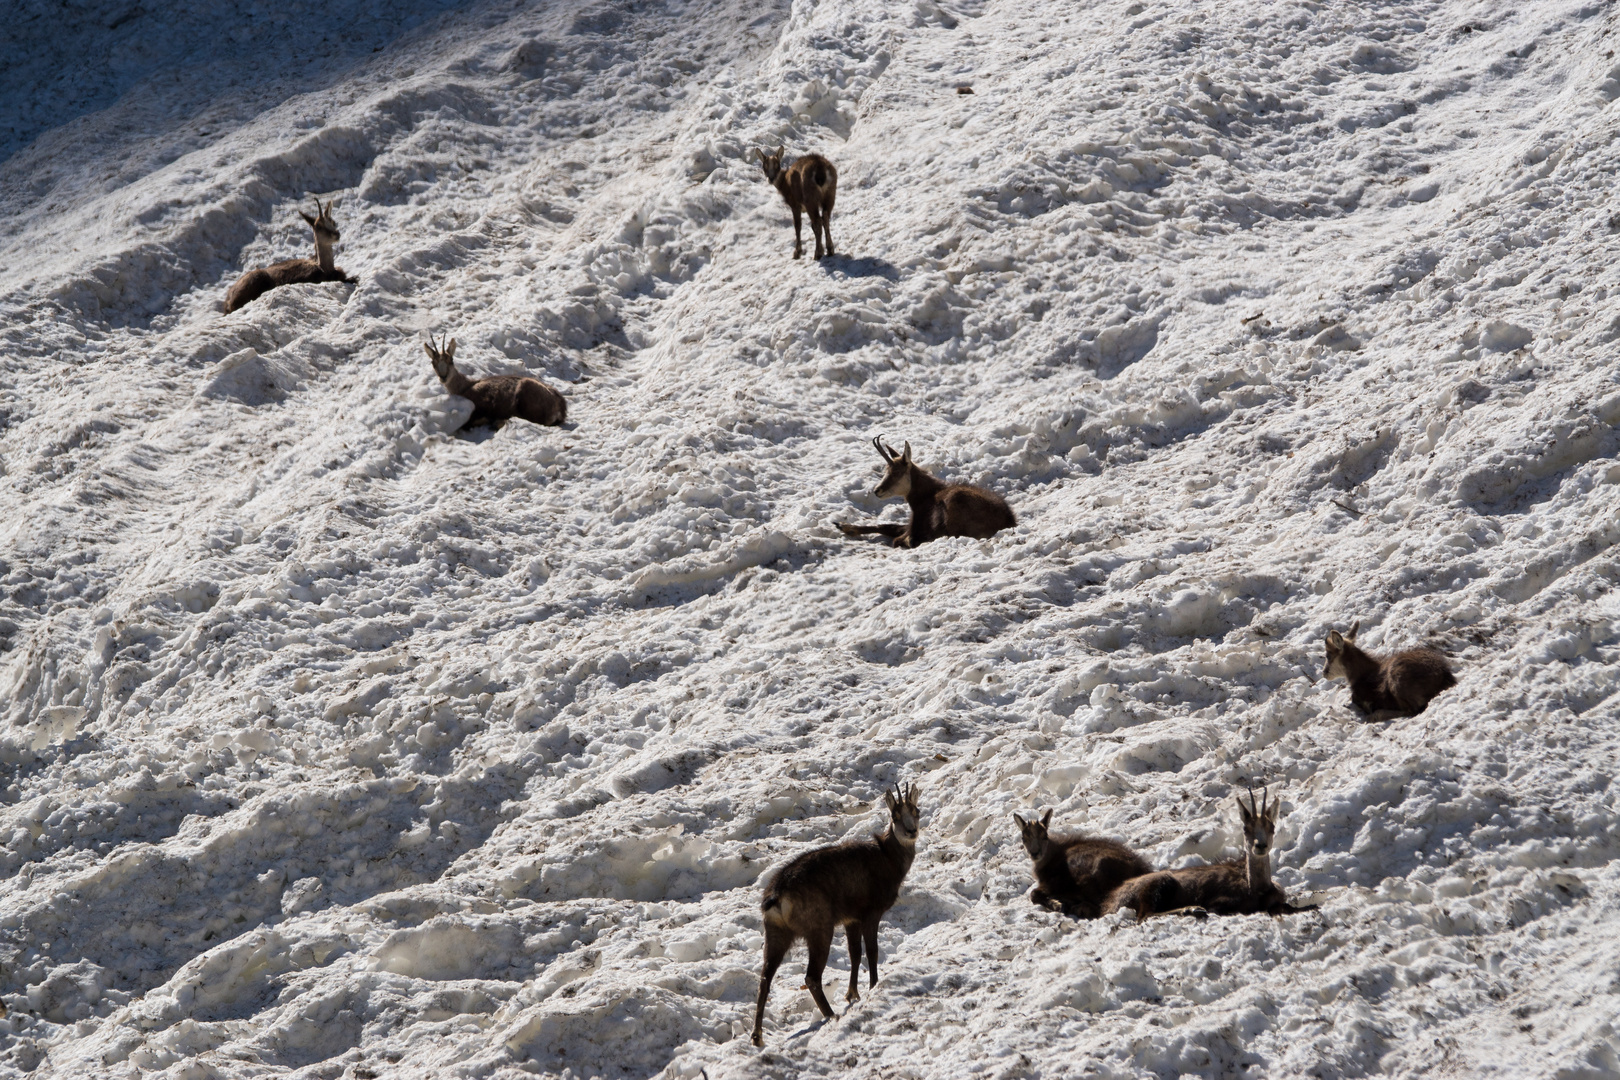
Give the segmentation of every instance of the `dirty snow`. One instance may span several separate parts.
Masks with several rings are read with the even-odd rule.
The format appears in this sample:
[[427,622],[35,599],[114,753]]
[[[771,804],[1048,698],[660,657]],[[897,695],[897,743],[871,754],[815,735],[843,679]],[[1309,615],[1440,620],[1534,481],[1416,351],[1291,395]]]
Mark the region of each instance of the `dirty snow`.
[[[0,1068],[54,1077],[689,1077],[1613,1076],[1620,1072],[1620,592],[1620,318],[1615,318],[1620,14],[1595,0],[1378,3],[1000,0],[254,4],[86,3],[12,5],[0,93],[0,650]],[[925,811],[918,862],[881,932],[881,983],[832,1023],[813,1013],[797,951],[775,984],[764,1052],[747,1045],[759,960],[758,877],[794,852],[879,827],[885,785],[918,782]],[[1011,812],[1054,806],[1057,823],[1120,837],[1169,867],[1234,853],[1233,795],[1253,782],[1281,794],[1276,880],[1316,912],[1281,918],[1077,922],[1037,909]],[[947,539],[910,552],[844,540],[833,523],[901,512],[874,499],[876,434],[909,441],[927,467],[1005,493],[1021,524],[987,542]],[[1417,718],[1366,726],[1321,671],[1321,636],[1358,618],[1369,649],[1434,644],[1452,655],[1461,682]],[[536,374],[568,394],[573,425],[451,438],[470,408],[438,385],[419,344],[428,330],[458,336],[464,370]],[[789,213],[747,155],[777,141],[838,163],[837,259],[793,262]],[[341,264],[360,283],[287,287],[223,318],[223,291],[246,267],[309,252],[308,194],[337,198]]]

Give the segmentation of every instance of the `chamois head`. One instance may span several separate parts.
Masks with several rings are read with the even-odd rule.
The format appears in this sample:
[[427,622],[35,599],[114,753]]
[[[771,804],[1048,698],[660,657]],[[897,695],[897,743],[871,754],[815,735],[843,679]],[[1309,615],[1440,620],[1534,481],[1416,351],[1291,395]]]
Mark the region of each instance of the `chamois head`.
[[1269,797],[1264,788],[1257,806],[1252,786],[1249,791],[1249,802],[1246,807],[1240,795],[1237,801],[1244,829],[1246,854],[1261,859],[1268,858],[1274,837],[1278,806],[1269,802]]
[[756,153],[760,160],[763,171],[768,181],[775,183],[782,170],[782,161],[785,151],[785,145],[780,147],[774,152],[769,154],[762,148],[756,148]]
[[314,200],[317,213],[314,217],[300,209],[300,214],[313,229],[317,243],[332,244],[340,240],[340,234],[330,213],[335,200],[328,200],[324,208],[318,199]]
[[1022,841],[1031,858],[1038,862],[1042,859],[1050,845],[1048,830],[1053,811],[1049,808],[1040,819],[1025,820],[1015,812],[1013,815],[1020,828]]
[[920,823],[920,812],[917,800],[917,790],[914,784],[903,788],[897,787],[885,793],[885,801],[891,815],[891,829],[895,838],[905,847],[914,847],[917,840]]
[[457,343],[455,339],[449,339],[447,343],[442,339],[436,347],[430,334],[428,343],[424,343],[424,348],[438,377],[443,381],[447,381],[455,370],[453,359]]
[[1350,678],[1351,676],[1344,662],[1345,655],[1352,650],[1360,651],[1354,644],[1359,627],[1359,620],[1352,625],[1348,634],[1341,635],[1338,631],[1330,631],[1325,639],[1326,661],[1323,678],[1328,679],[1339,677]]
[[874,445],[887,463],[888,467],[883,478],[873,491],[874,495],[885,498],[890,497],[906,498],[910,494],[912,459],[909,441],[905,442],[903,452],[897,453],[890,447],[885,444],[881,436],[873,440]]

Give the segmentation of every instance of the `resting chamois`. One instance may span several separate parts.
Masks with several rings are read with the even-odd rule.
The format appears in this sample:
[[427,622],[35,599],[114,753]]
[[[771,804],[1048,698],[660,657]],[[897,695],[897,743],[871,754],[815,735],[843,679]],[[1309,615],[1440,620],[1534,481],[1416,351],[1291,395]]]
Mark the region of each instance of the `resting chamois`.
[[1350,683],[1351,705],[1365,716],[1366,722],[1377,722],[1415,715],[1424,711],[1434,696],[1457,684],[1443,653],[1429,648],[1419,648],[1398,652],[1386,658],[1371,656],[1353,643],[1360,626],[1358,620],[1346,635],[1331,630],[1325,640],[1327,660],[1323,678],[1343,677]]
[[825,254],[830,256],[835,254],[830,232],[830,220],[836,197],[837,171],[830,161],[820,155],[810,154],[799,157],[789,166],[783,169],[782,160],[785,148],[781,147],[771,155],[760,148],[756,148],[765,176],[778,190],[792,211],[795,230],[794,259],[802,258],[802,214],[808,214],[816,247],[814,258],[823,258],[822,240],[825,235]]
[[983,488],[965,484],[946,484],[913,463],[909,441],[901,454],[884,445],[881,435],[872,442],[887,463],[887,472],[872,493],[877,496],[905,498],[912,515],[907,524],[852,525],[838,522],[838,527],[845,535],[854,536],[877,534],[891,538],[895,547],[914,547],[941,536],[963,536],[982,539],[1017,523],[1014,515],[1003,497]]
[[1278,915],[1315,909],[1290,905],[1283,890],[1270,879],[1270,853],[1278,808],[1263,794],[1258,808],[1251,788],[1249,806],[1237,799],[1245,833],[1245,858],[1209,866],[1159,871],[1128,880],[1113,891],[1102,906],[1104,915],[1125,908],[1134,910],[1139,920],[1161,913],[1236,915],[1262,913]]
[[532,377],[511,375],[493,376],[472,380],[458,371],[453,362],[457,341],[452,339],[435,347],[430,338],[424,347],[436,373],[449,393],[466,398],[474,404],[473,412],[461,429],[487,424],[498,430],[515,415],[534,424],[556,426],[566,420],[566,401],[561,394]]
[[268,291],[289,284],[339,281],[352,283],[356,280],[334,265],[333,246],[341,237],[331,213],[334,200],[329,200],[324,208],[316,198],[317,215],[313,217],[301,210],[300,214],[310,225],[314,233],[316,257],[287,260],[246,272],[228,291],[225,303],[225,313],[234,312]]
[[814,849],[794,858],[773,875],[766,887],[761,904],[765,938],[763,967],[759,985],[752,1043],[763,1046],[762,1028],[766,1002],[774,974],[794,942],[803,937],[809,950],[805,983],[824,1017],[835,1016],[822,987],[822,976],[836,928],[844,926],[852,961],[847,1001],[855,1001],[864,940],[871,986],[877,982],[879,920],[897,899],[901,885],[914,860],[920,817],[916,787],[912,785],[884,793],[891,818],[889,827],[875,837]]
[[1102,914],[1102,906],[1111,892],[1129,879],[1152,873],[1154,869],[1139,854],[1117,841],[1083,835],[1054,837],[1047,831],[1053,812],[1049,809],[1041,819],[1027,821],[1014,812],[1024,846],[1032,858],[1037,887],[1029,896],[1036,905],[1084,919],[1094,919]]

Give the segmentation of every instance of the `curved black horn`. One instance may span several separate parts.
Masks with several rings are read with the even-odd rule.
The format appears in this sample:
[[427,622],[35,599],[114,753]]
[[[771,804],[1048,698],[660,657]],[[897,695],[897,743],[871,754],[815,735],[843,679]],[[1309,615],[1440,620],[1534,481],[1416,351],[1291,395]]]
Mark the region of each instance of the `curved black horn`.
[[883,436],[880,435],[872,440],[874,446],[886,462],[894,460],[890,453],[885,447],[883,443]]

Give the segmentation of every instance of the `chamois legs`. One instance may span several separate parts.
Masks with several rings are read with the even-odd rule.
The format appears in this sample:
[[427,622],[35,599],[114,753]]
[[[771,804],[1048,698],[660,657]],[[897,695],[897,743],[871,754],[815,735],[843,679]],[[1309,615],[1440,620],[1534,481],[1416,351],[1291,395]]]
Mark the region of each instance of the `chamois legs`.
[[806,981],[808,989],[825,1018],[832,1019],[835,1014],[826,997],[823,985],[823,975],[830,952],[833,930],[830,926],[824,933],[819,931],[806,938],[808,954],[806,973]]
[[865,941],[869,974],[869,986],[875,986],[878,979],[878,934],[879,922],[876,917],[862,925],[862,933]]
[[823,259],[823,237],[825,237],[825,256],[832,256],[834,252],[830,235],[830,211],[824,208],[812,208],[808,211],[810,218],[812,231],[816,246],[815,259]]
[[858,985],[858,975],[861,967],[862,951],[861,929],[859,924],[851,922],[845,925],[846,934],[850,953],[850,976],[846,1002],[854,1002],[859,1000]]
[[795,240],[794,259],[802,258],[803,249],[802,238],[802,211],[797,207],[792,207],[795,231]]
[[907,533],[908,525],[893,523],[887,523],[872,525],[854,525],[843,523],[837,523],[837,527],[847,536],[881,535],[896,541]]
[[774,975],[791,947],[793,939],[791,933],[784,928],[775,926],[767,920],[765,926],[764,963],[760,979],[756,1009],[756,1015],[752,1041],[755,1046],[763,1046],[762,1029],[766,1003]]

